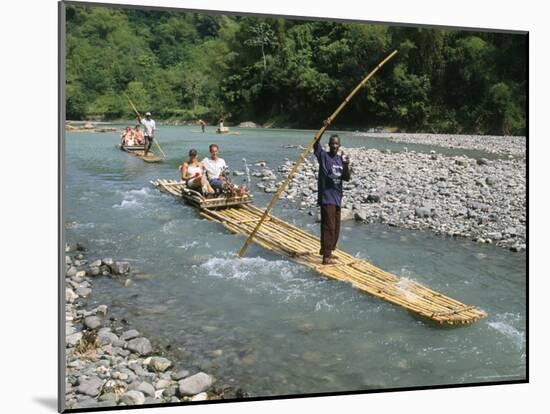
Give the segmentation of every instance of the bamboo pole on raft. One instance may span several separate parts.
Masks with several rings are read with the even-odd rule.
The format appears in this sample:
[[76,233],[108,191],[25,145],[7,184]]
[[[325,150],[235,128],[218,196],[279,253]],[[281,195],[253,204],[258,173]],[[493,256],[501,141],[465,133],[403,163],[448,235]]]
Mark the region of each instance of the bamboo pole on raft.
[[354,89],[340,105],[332,115],[326,120],[324,124],[319,130],[311,142],[298,159],[293,168],[283,183],[279,187],[263,214],[258,223],[247,239],[239,253],[239,257],[243,257],[248,247],[265,219],[297,170],[312,149],[314,145],[320,138],[331,123],[352,98],[359,90],[381,67],[399,52],[395,50],[389,55],[374,68]]

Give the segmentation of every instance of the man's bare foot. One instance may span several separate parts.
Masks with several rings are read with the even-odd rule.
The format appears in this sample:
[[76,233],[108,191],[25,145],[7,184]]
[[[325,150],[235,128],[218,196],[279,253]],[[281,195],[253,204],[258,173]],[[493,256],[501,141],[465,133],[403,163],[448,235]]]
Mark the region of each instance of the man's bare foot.
[[331,257],[323,257],[322,265],[336,264],[337,263],[335,259]]

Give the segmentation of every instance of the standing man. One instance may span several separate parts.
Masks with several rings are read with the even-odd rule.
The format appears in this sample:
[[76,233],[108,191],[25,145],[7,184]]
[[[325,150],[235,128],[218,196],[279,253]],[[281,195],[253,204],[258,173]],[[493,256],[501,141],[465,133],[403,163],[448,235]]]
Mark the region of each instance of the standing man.
[[154,135],[156,128],[155,120],[151,119],[151,114],[152,113],[148,112],[145,114],[145,118],[140,120],[141,123],[144,127],[144,137],[145,143],[144,152],[144,156],[148,156],[147,155],[154,139]]
[[320,253],[323,257],[322,263],[326,265],[336,263],[332,256],[332,252],[336,249],[340,228],[340,213],[342,201],[343,187],[342,180],[349,181],[350,177],[349,158],[339,155],[340,141],[338,135],[334,134],[329,139],[329,152],[324,151],[320,143],[320,138],[314,145],[314,153],[319,163],[318,186],[318,204],[321,210],[321,233],[320,238],[321,246]]
[[203,134],[205,132],[205,128],[206,124],[204,120],[200,119],[199,120],[199,124],[201,128]]
[[209,149],[211,156],[210,158],[206,157],[202,160],[206,173],[208,181],[213,189],[217,191],[221,191],[224,180],[225,180],[221,173],[227,168],[227,166],[224,160],[217,155],[219,150],[217,144],[210,144]]

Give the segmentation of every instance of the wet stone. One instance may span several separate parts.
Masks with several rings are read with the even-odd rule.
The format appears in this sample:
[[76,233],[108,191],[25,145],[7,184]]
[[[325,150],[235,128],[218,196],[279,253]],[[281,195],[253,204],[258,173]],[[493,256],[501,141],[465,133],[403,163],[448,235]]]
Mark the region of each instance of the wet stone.
[[127,347],[130,351],[134,352],[142,356],[150,355],[154,351],[150,342],[147,338],[140,337],[133,339],[128,342]]

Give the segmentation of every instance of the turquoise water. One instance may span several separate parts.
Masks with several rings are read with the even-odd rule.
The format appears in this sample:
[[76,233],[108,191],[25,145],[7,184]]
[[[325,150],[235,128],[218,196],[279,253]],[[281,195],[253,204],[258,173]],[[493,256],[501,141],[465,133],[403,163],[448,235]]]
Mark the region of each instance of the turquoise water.
[[[124,287],[121,281],[102,277],[94,282],[93,302],[108,304],[112,316],[127,319],[158,346],[164,348],[179,369],[203,370],[217,377],[220,384],[227,383],[258,396],[516,380],[526,378],[526,256],[497,247],[379,225],[364,225],[353,222],[342,223],[340,248],[400,276],[417,281],[465,303],[478,306],[488,313],[488,317],[468,327],[443,328],[393,305],[357,291],[347,284],[327,279],[307,269],[253,245],[243,259],[236,258],[245,238],[225,231],[221,225],[201,219],[195,210],[156,190],[148,182],[158,178],[178,178],[177,168],[191,146],[206,156],[209,143],[219,143],[220,154],[233,169],[243,170],[243,157],[251,164],[264,159],[273,170],[287,158],[295,161],[301,150],[287,146],[307,145],[315,131],[239,129],[240,135],[201,134],[196,127],[160,127],[157,135],[167,158],[162,164],[148,164],[117,149],[118,133],[66,133],[65,219],[66,239],[85,243],[91,256],[129,260],[134,272],[132,286]],[[319,227],[307,213],[281,200],[274,209],[275,214],[317,235]],[[343,145],[398,150],[404,145],[340,133]],[[256,206],[264,207],[271,197],[253,186]],[[434,149],[441,153],[449,150],[428,147],[418,151]]]

